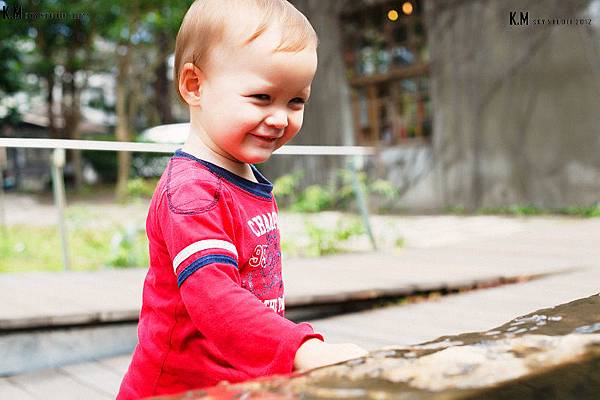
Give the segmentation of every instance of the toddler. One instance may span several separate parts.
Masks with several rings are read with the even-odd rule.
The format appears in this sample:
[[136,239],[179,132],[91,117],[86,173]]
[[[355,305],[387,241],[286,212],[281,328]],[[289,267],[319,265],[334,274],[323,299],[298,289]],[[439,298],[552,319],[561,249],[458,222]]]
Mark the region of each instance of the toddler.
[[190,132],[186,143],[171,158],[158,184],[151,202],[146,224],[150,255],[150,267],[144,283],[143,301],[138,328],[138,342],[117,399],[130,399],[172,393],[214,385],[221,381],[237,382],[257,377],[313,368],[365,355],[365,350],[352,344],[329,344],[306,323],[296,324],[284,318],[285,305],[277,208],[272,192],[272,185],[252,164],[266,161],[274,151],[293,138],[302,126],[304,106],[310,95],[311,85],[317,66],[317,36],[307,19],[286,0],[196,0],[186,13],[177,37],[175,55],[175,80],[179,95],[190,109]]

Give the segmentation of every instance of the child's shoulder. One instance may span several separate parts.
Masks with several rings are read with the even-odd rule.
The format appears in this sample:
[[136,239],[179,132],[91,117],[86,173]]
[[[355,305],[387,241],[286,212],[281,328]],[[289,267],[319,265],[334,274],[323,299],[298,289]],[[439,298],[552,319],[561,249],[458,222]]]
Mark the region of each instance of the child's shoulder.
[[213,173],[199,163],[187,158],[179,157],[173,157],[169,161],[158,188],[159,195],[166,203],[173,212],[179,213],[192,214],[209,210],[217,204],[221,196],[222,188],[221,180]]

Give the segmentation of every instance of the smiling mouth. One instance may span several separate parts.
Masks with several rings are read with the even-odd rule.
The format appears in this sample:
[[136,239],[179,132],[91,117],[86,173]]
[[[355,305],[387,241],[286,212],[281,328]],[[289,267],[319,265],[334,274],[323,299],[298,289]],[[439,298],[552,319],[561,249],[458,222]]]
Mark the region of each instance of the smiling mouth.
[[264,142],[267,143],[272,143],[279,139],[281,137],[277,136],[264,136],[255,134],[251,134],[251,135],[259,140]]

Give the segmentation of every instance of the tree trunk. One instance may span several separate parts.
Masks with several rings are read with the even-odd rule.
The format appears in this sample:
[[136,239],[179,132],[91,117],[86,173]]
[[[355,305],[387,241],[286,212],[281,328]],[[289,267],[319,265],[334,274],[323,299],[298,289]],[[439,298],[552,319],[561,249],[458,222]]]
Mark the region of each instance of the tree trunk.
[[61,138],[60,133],[56,125],[56,119],[53,111],[54,99],[53,90],[55,83],[54,74],[54,70],[48,71],[44,78],[46,82],[48,90],[46,97],[47,112],[48,122],[48,130],[50,138],[55,139]]
[[[127,78],[129,74],[132,47],[128,43],[124,45],[125,49],[122,55],[118,55],[118,72],[116,86],[116,115],[117,119],[116,130],[116,137],[117,141],[130,141],[129,123],[127,101]],[[129,175],[131,167],[132,157],[130,152],[118,151],[118,164],[117,183],[115,191],[117,201],[124,201],[127,195],[127,187]]]
[[[70,81],[64,83],[63,98],[64,103],[63,112],[63,117],[65,122],[64,127],[64,134],[66,138],[77,140],[81,139],[81,135],[79,128],[81,117],[79,89],[75,80],[75,71],[70,70],[66,73],[70,75]],[[76,188],[80,187],[82,180],[82,158],[80,150],[71,150],[71,161],[73,169],[73,183]]]
[[155,95],[154,97],[156,110],[161,124],[167,124],[173,122],[170,97],[169,95],[171,86],[167,74],[168,69],[167,62],[167,58],[171,50],[165,31],[161,31],[157,36],[158,44],[158,64],[154,71],[155,78],[153,87]]

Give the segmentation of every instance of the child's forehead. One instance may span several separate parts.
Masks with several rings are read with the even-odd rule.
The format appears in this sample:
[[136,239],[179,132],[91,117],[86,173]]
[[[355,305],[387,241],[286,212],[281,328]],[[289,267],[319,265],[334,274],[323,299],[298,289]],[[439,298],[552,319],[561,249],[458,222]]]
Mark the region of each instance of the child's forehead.
[[307,43],[306,47],[298,51],[281,51],[276,49],[280,44],[282,35],[281,28],[276,26],[270,26],[251,42],[244,44],[244,40],[249,36],[248,32],[238,32],[230,38],[226,39],[223,44],[215,47],[212,55],[213,61],[222,66],[230,66],[246,70],[262,65],[269,65],[273,67],[277,67],[288,68],[298,63],[305,64],[310,64],[314,63],[316,69],[316,47]]
[[302,91],[309,95],[310,87],[315,74],[317,61],[315,51],[309,48],[296,52],[275,52],[269,47],[264,48],[258,47],[256,48],[246,48],[231,54],[229,58],[224,58],[218,63],[214,65],[212,69],[227,86],[241,90],[258,90],[258,88],[276,90]]
[[[273,23],[268,24],[262,32],[257,36],[253,38],[258,28],[258,22],[253,23],[243,20],[239,24],[235,24],[231,20],[223,38],[222,45],[234,51],[236,51],[248,49],[252,51],[269,51],[274,52],[281,42],[283,35],[282,27],[280,25]],[[249,41],[252,37],[253,39]]]

